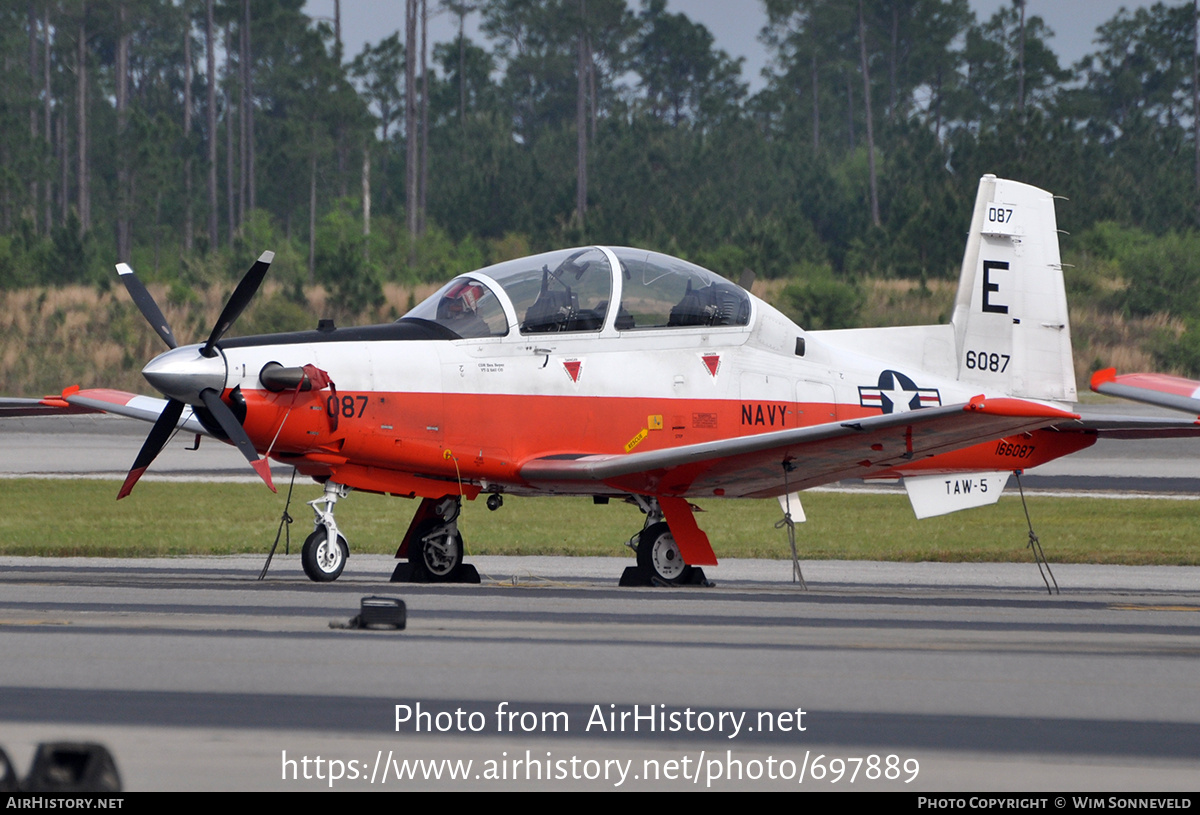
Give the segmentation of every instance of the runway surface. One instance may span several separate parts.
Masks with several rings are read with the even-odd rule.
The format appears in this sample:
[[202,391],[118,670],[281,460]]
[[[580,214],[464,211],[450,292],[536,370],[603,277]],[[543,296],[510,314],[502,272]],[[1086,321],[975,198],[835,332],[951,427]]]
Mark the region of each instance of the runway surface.
[[[294,555],[276,561],[266,582],[256,582],[259,557],[132,560],[0,558],[0,742],[25,772],[37,741],[96,739],[112,749],[128,789],[290,790],[295,789],[635,789],[1075,790],[1195,790],[1200,759],[1200,568],[1056,565],[1062,595],[1048,596],[1033,564],[905,564],[805,562],[808,592],[793,585],[786,561],[729,561],[710,571],[715,588],[618,589],[615,580],[628,561],[617,558],[477,558],[484,586],[388,585],[391,558],[358,555],[334,585],[309,584]],[[408,604],[409,626],[402,633],[336,630],[328,622],[349,620],[364,595],[400,596]],[[428,717],[423,733],[414,729],[418,705]],[[397,733],[396,704],[411,712]],[[441,780],[420,777],[437,767]]]

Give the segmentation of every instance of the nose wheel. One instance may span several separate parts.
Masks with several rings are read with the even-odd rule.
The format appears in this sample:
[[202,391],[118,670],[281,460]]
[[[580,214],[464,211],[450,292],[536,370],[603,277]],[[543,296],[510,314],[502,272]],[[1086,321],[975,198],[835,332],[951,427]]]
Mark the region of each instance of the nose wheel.
[[335,541],[331,544],[329,531],[322,525],[307,538],[302,548],[301,559],[304,572],[313,582],[331,582],[339,577],[349,556],[348,545],[344,537],[337,535]]

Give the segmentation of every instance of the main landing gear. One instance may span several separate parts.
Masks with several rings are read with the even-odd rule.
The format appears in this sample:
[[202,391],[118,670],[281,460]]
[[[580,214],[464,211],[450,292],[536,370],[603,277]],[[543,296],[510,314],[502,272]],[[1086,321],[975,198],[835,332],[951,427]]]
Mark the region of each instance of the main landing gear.
[[686,565],[666,522],[660,521],[645,527],[639,534],[636,554],[639,568],[656,580],[666,584],[673,584],[684,582],[684,577],[691,568]]
[[453,581],[463,565],[463,541],[457,527],[457,518],[461,511],[461,500],[447,497],[442,499],[435,505],[432,516],[418,525],[409,543],[408,557],[414,569],[424,569],[432,582]]
[[668,525],[665,520],[657,499],[634,495],[632,499],[646,516],[643,529],[628,541],[627,545],[636,551],[637,567],[627,567],[620,581],[620,586],[641,586],[710,585],[701,568],[687,565]]
[[407,552],[407,561],[397,565],[390,582],[451,582],[480,583],[480,578],[475,567],[464,562],[464,549],[462,537],[458,529],[457,520],[461,511],[461,497],[448,496],[438,499],[423,499],[396,556],[401,557]]

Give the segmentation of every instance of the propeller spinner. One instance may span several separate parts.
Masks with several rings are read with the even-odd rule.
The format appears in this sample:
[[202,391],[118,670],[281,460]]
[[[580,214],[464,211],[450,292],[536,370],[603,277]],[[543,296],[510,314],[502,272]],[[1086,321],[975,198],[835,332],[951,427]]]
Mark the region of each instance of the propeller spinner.
[[268,251],[262,254],[236,287],[205,343],[180,347],[160,309],[144,285],[127,264],[117,264],[117,272],[139,310],[171,350],[150,361],[143,370],[143,375],[157,389],[168,397],[167,405],[149,433],[118,495],[118,500],[129,494],[141,476],[165,446],[175,429],[185,404],[204,406],[267,485],[274,491],[268,460],[260,457],[245,430],[221,397],[226,377],[225,362],[216,345],[248,305],[261,284],[275,254]]

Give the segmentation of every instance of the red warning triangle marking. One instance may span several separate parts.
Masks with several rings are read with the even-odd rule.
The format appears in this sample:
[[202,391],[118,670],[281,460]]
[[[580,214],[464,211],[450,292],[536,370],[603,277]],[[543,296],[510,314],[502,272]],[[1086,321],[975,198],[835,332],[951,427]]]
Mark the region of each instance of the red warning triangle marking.
[[715,378],[719,366],[720,358],[719,354],[711,354],[702,356],[702,360],[710,373],[711,376]]
[[578,360],[564,361],[563,365],[571,379],[577,383],[581,367],[581,361]]

